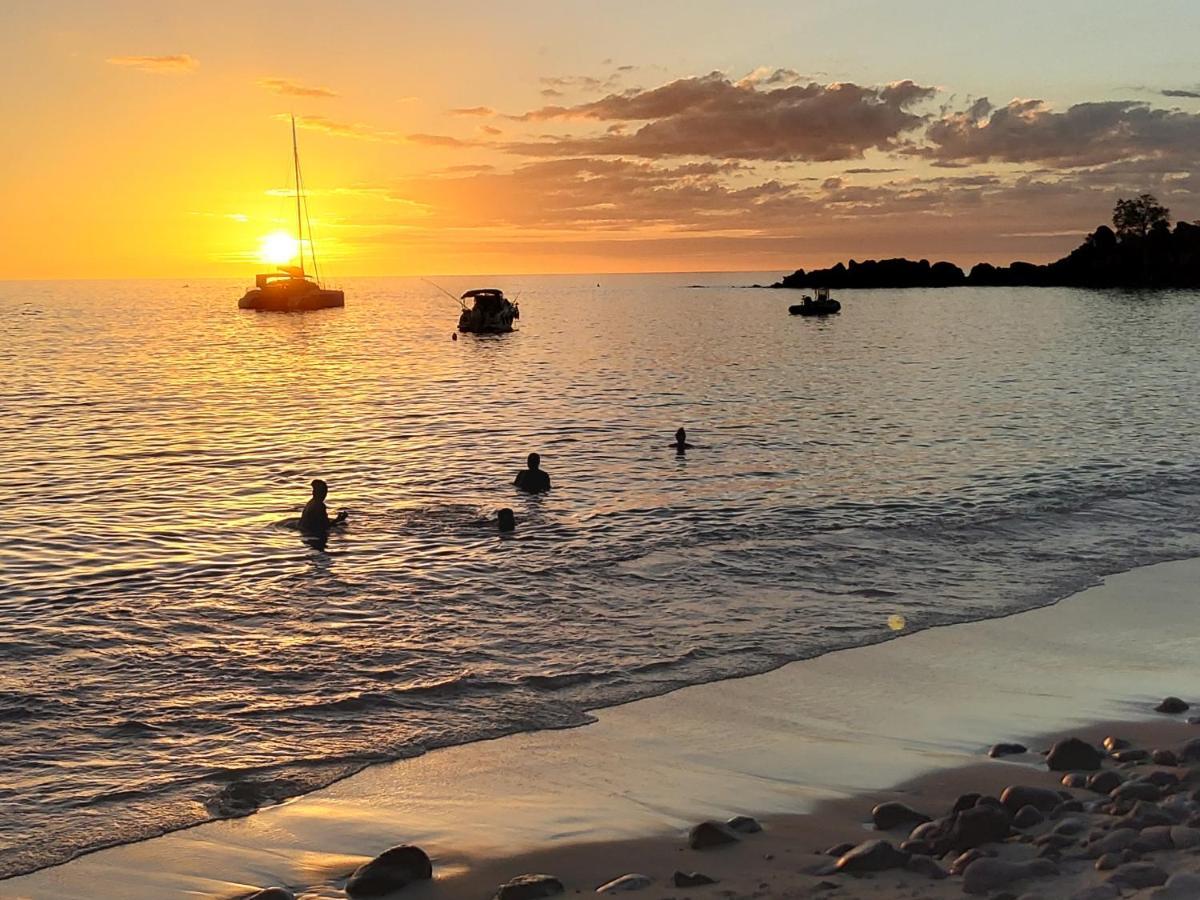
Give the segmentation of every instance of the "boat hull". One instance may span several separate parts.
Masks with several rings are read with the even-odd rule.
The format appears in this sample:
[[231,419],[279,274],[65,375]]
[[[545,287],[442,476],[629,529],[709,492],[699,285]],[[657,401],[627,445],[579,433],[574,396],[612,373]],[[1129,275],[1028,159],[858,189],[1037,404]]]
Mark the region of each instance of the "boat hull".
[[789,306],[789,314],[809,317],[821,317],[840,313],[841,306],[839,302],[835,300],[830,300],[827,304],[795,305]]
[[309,291],[299,294],[251,289],[238,301],[239,309],[285,312],[295,312],[344,307],[344,292],[340,290],[331,290],[321,289]]

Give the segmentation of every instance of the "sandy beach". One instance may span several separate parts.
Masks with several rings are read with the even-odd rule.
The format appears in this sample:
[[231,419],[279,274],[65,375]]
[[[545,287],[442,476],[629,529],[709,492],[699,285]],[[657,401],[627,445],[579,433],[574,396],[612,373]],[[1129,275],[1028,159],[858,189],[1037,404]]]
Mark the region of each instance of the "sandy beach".
[[[595,713],[595,723],[576,729],[523,734],[444,750],[369,769],[331,787],[240,819],[226,820],[99,852],[0,885],[4,898],[139,898],[234,897],[268,885],[283,885],[305,898],[341,898],[347,875],[388,846],[411,842],[433,858],[434,881],[406,888],[405,896],[487,897],[505,880],[529,871],[553,873],[573,892],[588,892],[618,876],[637,872],[655,879],[643,896],[807,896],[815,890],[836,890],[838,896],[946,896],[962,893],[961,878],[937,881],[909,872],[861,878],[813,874],[831,862],[820,850],[879,836],[869,824],[874,804],[897,797],[933,816],[944,815],[961,792],[1000,793],[1007,784],[1058,785],[1039,754],[1053,735],[1077,734],[1094,742],[1115,733],[1144,748],[1173,747],[1200,733],[1183,715],[1163,716],[1152,709],[1165,695],[1200,698],[1194,606],[1200,561],[1190,560],[1136,569],[1049,607],[1001,619],[930,630],[789,665],[768,674],[698,686]],[[695,823],[737,814],[757,816],[766,828],[726,849],[687,850],[687,831]],[[676,870],[701,872],[721,881],[715,888],[676,889],[670,880]],[[1045,896],[1068,896],[1079,884],[1102,879],[1089,864]],[[987,759],[987,747],[1004,740],[1026,743],[1031,752],[998,760]],[[885,835],[898,845],[906,830]]]

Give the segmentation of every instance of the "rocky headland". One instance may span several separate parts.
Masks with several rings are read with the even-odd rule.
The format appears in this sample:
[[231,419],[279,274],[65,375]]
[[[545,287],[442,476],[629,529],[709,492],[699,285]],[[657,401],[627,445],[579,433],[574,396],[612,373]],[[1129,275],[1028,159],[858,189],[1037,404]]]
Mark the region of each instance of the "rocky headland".
[[1045,265],[1017,261],[1003,267],[981,262],[965,272],[952,262],[898,259],[856,261],[809,271],[800,268],[770,287],[775,288],[933,288],[971,286],[1085,287],[1090,288],[1200,288],[1200,223],[1179,222],[1171,229],[1169,212],[1148,194],[1137,199],[1120,201],[1114,213],[1112,228],[1104,224],[1088,235],[1081,245],[1063,258]]

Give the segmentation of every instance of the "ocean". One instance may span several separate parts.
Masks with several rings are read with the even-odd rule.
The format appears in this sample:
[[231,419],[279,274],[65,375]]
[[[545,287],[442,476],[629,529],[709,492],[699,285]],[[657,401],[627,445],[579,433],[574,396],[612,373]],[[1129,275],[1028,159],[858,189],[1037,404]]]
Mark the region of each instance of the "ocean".
[[[0,547],[0,878],[310,791],[374,762],[518,731],[585,724],[589,710],[948,623],[992,617],[1050,603],[1120,570],[1200,553],[1200,293],[993,288],[839,292],[843,314],[822,321],[787,316],[796,293],[745,288],[779,274],[437,278],[450,291],[496,286],[519,298],[522,317],[513,335],[452,338],[458,306],[419,278],[347,279],[345,309],[290,315],[238,311],[242,281],[0,282],[0,472],[6,539]],[[348,509],[350,526],[319,551],[289,528],[318,476],[330,483],[329,509]],[[530,450],[540,452],[555,489],[539,498],[519,495],[510,483]],[[491,521],[501,506],[515,509],[517,532],[501,536]],[[695,447],[680,457],[667,446],[681,425]]]

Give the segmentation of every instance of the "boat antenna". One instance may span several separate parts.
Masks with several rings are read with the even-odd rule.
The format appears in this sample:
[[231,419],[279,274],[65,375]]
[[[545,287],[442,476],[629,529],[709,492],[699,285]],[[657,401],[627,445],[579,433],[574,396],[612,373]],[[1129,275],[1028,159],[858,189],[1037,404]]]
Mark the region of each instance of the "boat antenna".
[[293,142],[294,167],[295,171],[297,228],[297,237],[299,257],[299,266],[302,278],[304,274],[303,236],[301,214],[300,177],[296,132],[294,111],[291,115],[291,126]]
[[432,281],[423,277],[420,280],[432,286],[456,302],[460,307],[465,309],[465,305],[461,298],[457,297]]
[[[314,278],[320,287],[321,281],[319,267],[315,253],[315,242],[307,199],[307,191],[302,187],[304,218],[305,223],[309,236],[309,255],[312,263]],[[303,187],[302,173],[300,176],[300,183]]]

